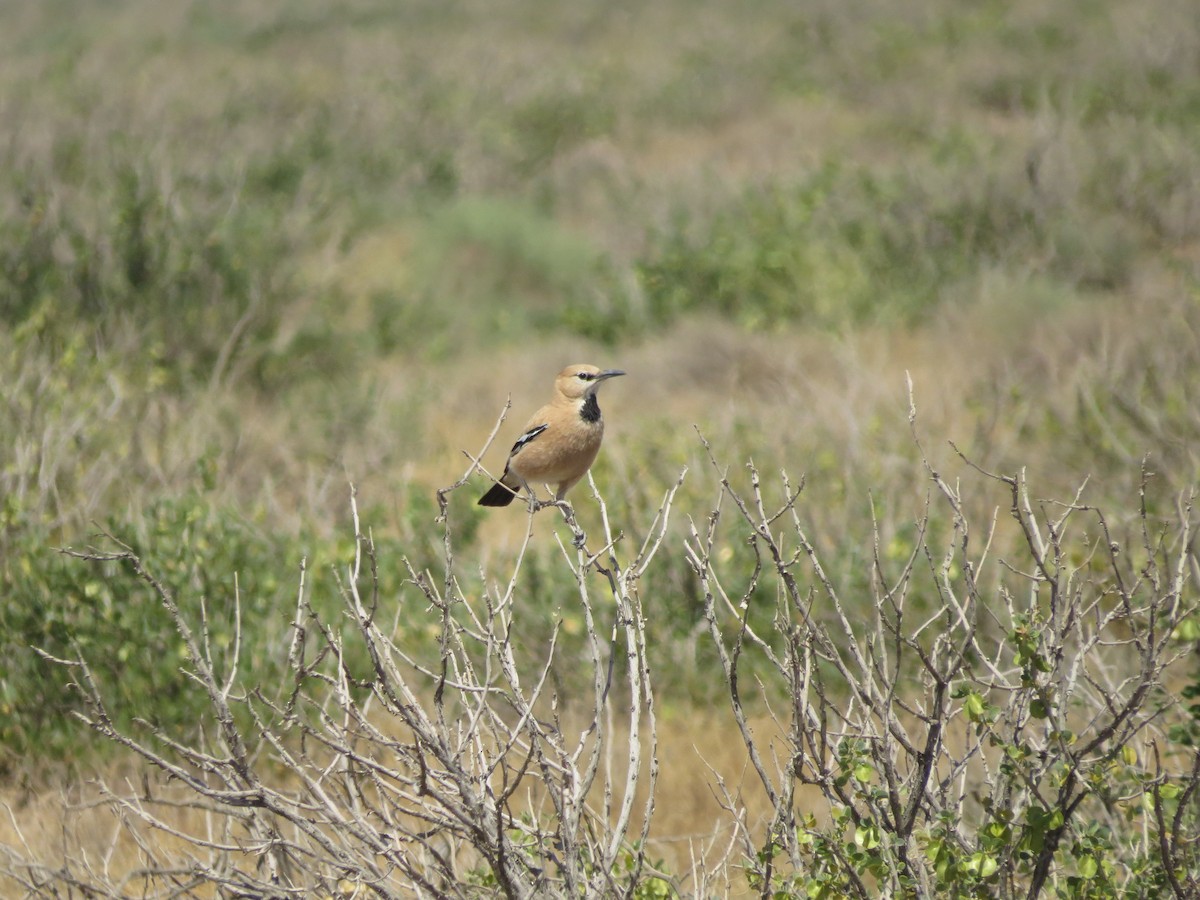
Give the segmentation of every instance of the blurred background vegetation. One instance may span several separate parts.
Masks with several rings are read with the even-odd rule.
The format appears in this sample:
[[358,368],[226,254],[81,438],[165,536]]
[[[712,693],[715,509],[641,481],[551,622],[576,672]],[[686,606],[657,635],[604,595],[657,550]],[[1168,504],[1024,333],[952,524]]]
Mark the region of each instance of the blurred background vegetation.
[[[120,569],[89,567],[55,552],[108,530],[136,548],[192,609],[204,598],[217,621],[231,622],[235,581],[261,681],[286,644],[300,561],[306,558],[316,602],[337,603],[330,570],[354,551],[347,499],[351,480],[382,552],[385,593],[402,591],[401,557],[438,572],[440,543],[433,492],[462,473],[511,394],[515,412],[486,461],[493,468],[560,366],[582,360],[629,370],[604,392],[610,435],[595,474],[619,528],[636,540],[683,465],[692,469],[675,509],[700,520],[719,493],[694,425],[739,479],[743,461],[807,476],[810,529],[835,567],[861,572],[876,520],[887,552],[903,558],[928,487],[908,428],[905,371],[912,375],[925,448],[945,475],[963,470],[947,440],[988,470],[1023,468],[1046,495],[1067,498],[1089,476],[1088,502],[1136,513],[1140,460],[1150,457],[1149,509],[1171,511],[1178,492],[1200,481],[1200,19],[1189,1],[855,0],[569,4],[545,0],[184,2],[46,0],[0,6],[0,620],[0,772],[27,773],[30,758],[71,763],[84,753],[64,680],[28,648],[65,654],[78,641],[112,690],[167,727],[194,723],[194,700],[175,692],[181,643],[152,596]],[[661,706],[685,711],[717,694],[699,638],[698,599],[680,552],[648,574]],[[567,640],[578,631],[546,513],[526,562],[525,640],[534,655],[559,617]],[[473,505],[480,483],[451,497],[459,561],[501,572],[525,526],[521,512],[483,514]],[[585,526],[597,520],[585,487],[573,495]],[[969,500],[986,510],[1007,500],[981,487]]]

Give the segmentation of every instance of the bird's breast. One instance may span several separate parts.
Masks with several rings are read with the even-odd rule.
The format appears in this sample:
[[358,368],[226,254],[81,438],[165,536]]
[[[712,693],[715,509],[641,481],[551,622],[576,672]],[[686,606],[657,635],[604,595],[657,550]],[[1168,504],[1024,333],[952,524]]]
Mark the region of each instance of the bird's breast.
[[604,429],[602,420],[588,421],[578,415],[555,422],[549,422],[546,430],[521,448],[510,460],[508,467],[525,480],[552,483],[573,479],[586,470],[595,459],[601,444]]

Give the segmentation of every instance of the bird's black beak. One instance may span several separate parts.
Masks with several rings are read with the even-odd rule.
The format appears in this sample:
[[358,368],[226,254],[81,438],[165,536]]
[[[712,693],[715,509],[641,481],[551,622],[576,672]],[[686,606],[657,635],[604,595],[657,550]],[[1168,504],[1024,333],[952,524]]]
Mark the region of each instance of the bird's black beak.
[[626,375],[626,372],[622,370],[612,369],[600,371],[593,380],[597,382],[613,377]]

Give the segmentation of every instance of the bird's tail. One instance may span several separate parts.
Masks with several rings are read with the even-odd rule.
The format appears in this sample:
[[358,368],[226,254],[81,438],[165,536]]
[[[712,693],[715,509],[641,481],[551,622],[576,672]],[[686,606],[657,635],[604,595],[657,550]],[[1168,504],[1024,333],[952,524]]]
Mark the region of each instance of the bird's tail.
[[479,499],[478,505],[489,507],[501,507],[509,505],[516,495],[516,489],[508,486],[502,481],[495,483],[492,488]]

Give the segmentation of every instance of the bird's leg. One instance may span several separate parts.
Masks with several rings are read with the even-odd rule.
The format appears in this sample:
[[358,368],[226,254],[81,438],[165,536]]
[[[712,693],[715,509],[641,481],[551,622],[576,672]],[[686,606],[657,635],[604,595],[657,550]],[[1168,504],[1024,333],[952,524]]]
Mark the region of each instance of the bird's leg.
[[[546,500],[538,499],[535,493],[527,483],[525,485],[526,489],[529,493],[533,508],[535,512],[548,507],[552,507],[561,508],[563,502],[561,496],[554,494],[552,499]],[[545,486],[549,489],[549,485]]]
[[531,506],[538,498],[534,497],[533,488],[529,488],[529,483],[514,472],[512,474],[516,475],[517,483],[517,487],[508,487],[512,494],[512,498],[516,499],[521,496],[521,491],[525,491]]

